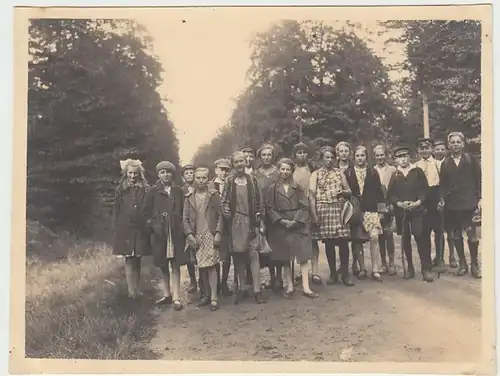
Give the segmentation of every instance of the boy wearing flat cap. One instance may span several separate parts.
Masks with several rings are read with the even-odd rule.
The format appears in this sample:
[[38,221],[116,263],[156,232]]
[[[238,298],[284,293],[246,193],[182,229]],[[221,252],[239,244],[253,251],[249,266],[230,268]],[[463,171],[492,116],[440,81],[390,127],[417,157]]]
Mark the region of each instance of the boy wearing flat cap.
[[422,279],[427,282],[432,282],[433,278],[431,272],[432,265],[429,247],[425,237],[423,219],[424,221],[425,203],[428,195],[429,189],[426,177],[422,169],[410,163],[410,151],[408,147],[402,146],[394,149],[394,155],[398,166],[396,173],[393,174],[389,183],[388,192],[388,200],[395,208],[397,234],[402,236],[402,244],[407,260],[408,267],[404,279],[414,278],[415,273],[412,256],[411,237],[413,235],[415,239],[421,263]]
[[440,176],[441,186],[439,208],[444,211],[446,227],[452,232],[452,237],[459,260],[459,266],[456,273],[457,276],[465,276],[469,271],[464,249],[463,230],[467,232],[468,243],[471,259],[471,275],[475,278],[481,278],[481,271],[478,260],[479,242],[473,221],[474,215],[480,212],[481,208],[482,187],[481,182],[481,168],[478,161],[473,155],[464,152],[465,138],[461,132],[453,132],[448,135],[448,143],[450,151],[450,155],[446,157],[441,166]]
[[[222,277],[220,270],[220,264],[217,269],[218,283],[218,291],[225,296],[231,296],[232,292],[228,285],[228,280],[231,262],[230,247],[230,235],[228,230],[225,225],[225,221],[222,222],[221,244],[219,249],[220,259],[222,263]],[[220,195],[222,196],[227,178],[231,170],[231,160],[224,158],[219,158],[214,163],[214,167],[216,178],[211,182],[210,187],[219,191]],[[235,281],[236,279],[236,273],[235,275]]]
[[426,209],[424,216],[424,236],[430,250],[431,248],[431,233],[434,231],[436,256],[433,261],[433,265],[438,267],[442,271],[445,267],[443,251],[444,245],[444,239],[442,214],[438,211],[439,195],[439,167],[432,155],[433,147],[433,140],[426,138],[421,138],[417,140],[417,148],[420,159],[416,162],[416,166],[421,168],[426,176],[429,187],[429,192],[426,201],[424,205]]
[[[159,305],[173,304],[175,310],[181,310],[183,306],[180,299],[180,267],[186,263],[185,252],[185,241],[183,223],[183,214],[184,194],[182,188],[173,183],[173,176],[176,170],[174,165],[168,161],[161,161],[156,167],[159,179],[146,195],[143,214],[146,219],[152,234],[152,252],[155,265],[160,269],[164,290],[164,296],[155,303]],[[172,281],[172,287],[170,283],[170,273],[169,266],[171,267]]]
[[249,147],[245,147],[240,151],[244,153],[245,157],[245,165],[246,165],[245,169],[245,173],[251,175],[255,172],[254,171],[255,151],[251,148]]

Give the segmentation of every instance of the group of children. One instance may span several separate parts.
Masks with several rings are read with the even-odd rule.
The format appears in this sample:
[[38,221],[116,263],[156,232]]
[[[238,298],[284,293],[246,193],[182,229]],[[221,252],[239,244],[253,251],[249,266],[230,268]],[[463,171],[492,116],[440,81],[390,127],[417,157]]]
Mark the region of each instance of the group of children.
[[[260,289],[267,287],[290,298],[295,292],[295,282],[302,282],[303,296],[314,299],[319,295],[310,289],[310,283],[323,284],[319,271],[319,242],[324,243],[330,274],[326,284],[354,285],[349,268],[358,279],[368,278],[364,255],[364,243],[368,243],[371,260],[371,279],[381,282],[383,274],[396,275],[395,260],[394,230],[400,237],[406,261],[403,278],[415,278],[411,240],[413,234],[419,255],[423,281],[433,282],[432,271],[444,269],[444,233],[447,232],[450,265],[458,277],[469,273],[462,232],[467,231],[471,276],[481,278],[478,256],[479,243],[474,222],[481,208],[481,169],[477,158],[464,152],[465,138],[461,132],[451,132],[445,141],[424,138],[417,141],[418,161],[411,164],[410,148],[401,145],[392,151],[397,166],[389,165],[386,148],[380,144],[373,149],[375,164],[369,167],[367,150],[363,145],[352,149],[347,142],[321,147],[319,166],[313,166],[307,144],[299,143],[293,147],[292,157],[275,160],[275,147],[270,144],[263,145],[256,153],[249,147],[236,152],[228,159],[221,158],[214,162],[216,178],[210,181],[209,168],[190,165],[182,167],[183,186],[174,184],[175,166],[166,160],[156,166],[158,180],[154,186],[148,186],[144,168],[139,160],[120,161],[123,178],[117,189],[114,207],[114,253],[125,258],[125,271],[130,298],[140,295],[139,284],[142,257],[151,255],[160,271],[164,288],[163,295],[156,303],[160,305],[171,304],[176,311],[183,308],[180,291],[180,267],[186,264],[190,279],[189,294],[200,290],[199,306],[209,306],[212,311],[219,310],[219,295],[235,295],[235,305],[251,294],[257,303],[267,302]],[[266,287],[261,284],[261,270],[264,266],[269,269],[270,281]],[[231,290],[228,283],[231,261],[234,268],[234,279]],[[436,258],[431,259],[431,233],[435,238]],[[300,265],[298,275],[294,276],[295,261]],[[336,266],[336,250],[338,246],[340,267]],[[313,274],[309,280],[309,260]],[[255,169],[255,158],[261,161]]]

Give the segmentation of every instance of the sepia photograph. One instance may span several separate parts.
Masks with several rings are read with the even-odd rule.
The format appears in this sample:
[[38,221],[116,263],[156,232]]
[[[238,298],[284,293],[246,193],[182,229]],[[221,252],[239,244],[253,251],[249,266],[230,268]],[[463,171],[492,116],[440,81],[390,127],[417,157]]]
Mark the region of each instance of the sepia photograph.
[[493,229],[492,11],[489,5],[456,6],[338,7],[16,8],[15,13],[15,92],[10,368],[12,373],[226,372],[375,372],[377,364],[385,364],[384,372],[493,374],[495,341]]

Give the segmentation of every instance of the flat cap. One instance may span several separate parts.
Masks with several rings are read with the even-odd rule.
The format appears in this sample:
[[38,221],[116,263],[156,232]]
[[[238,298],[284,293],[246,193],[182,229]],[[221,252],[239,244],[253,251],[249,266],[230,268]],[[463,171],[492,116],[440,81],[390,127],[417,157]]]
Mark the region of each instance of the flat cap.
[[174,165],[171,162],[167,161],[161,161],[163,162],[159,162],[156,166],[156,171],[158,172],[161,170],[165,169],[170,172],[175,173],[176,169]]
[[187,170],[193,170],[193,171],[195,170],[195,166],[191,164],[186,164],[188,165],[183,166],[181,170],[182,174]]
[[252,148],[248,147],[245,147],[241,149],[241,152],[246,153],[250,153],[255,154],[254,150]]
[[295,144],[292,149],[292,155],[295,155],[297,152],[302,151],[308,152],[309,150],[309,149],[308,145],[302,142],[298,142],[300,143]]
[[438,139],[440,140],[435,140],[434,142],[434,146],[442,145],[446,146],[446,142],[443,140]]
[[430,146],[432,146],[434,144],[432,139],[428,138],[420,138],[416,140],[416,145],[419,146],[427,144]]
[[223,158],[219,158],[221,159],[217,159],[214,163],[214,167],[217,168],[231,168],[231,163],[229,159]]
[[401,145],[393,149],[393,155],[396,157],[406,154],[409,154],[410,152],[410,148],[407,146],[405,146]]

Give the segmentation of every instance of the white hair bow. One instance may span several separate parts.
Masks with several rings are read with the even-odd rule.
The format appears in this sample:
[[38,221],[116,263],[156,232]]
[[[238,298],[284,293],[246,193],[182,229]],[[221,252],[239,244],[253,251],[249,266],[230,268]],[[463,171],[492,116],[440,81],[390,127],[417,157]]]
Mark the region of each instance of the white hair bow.
[[120,160],[120,166],[123,171],[127,166],[132,164],[133,165],[141,166],[142,164],[143,163],[139,160],[128,159],[126,160]]

